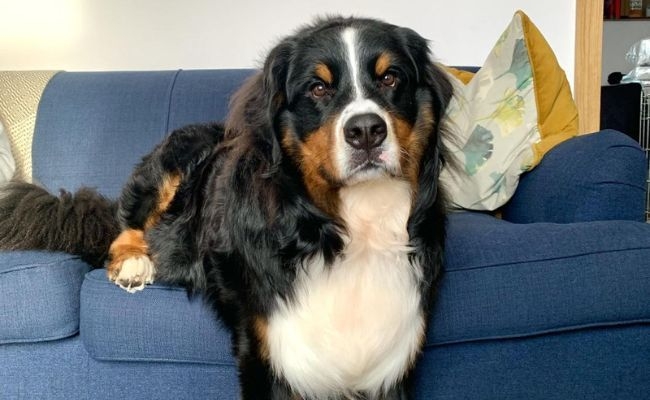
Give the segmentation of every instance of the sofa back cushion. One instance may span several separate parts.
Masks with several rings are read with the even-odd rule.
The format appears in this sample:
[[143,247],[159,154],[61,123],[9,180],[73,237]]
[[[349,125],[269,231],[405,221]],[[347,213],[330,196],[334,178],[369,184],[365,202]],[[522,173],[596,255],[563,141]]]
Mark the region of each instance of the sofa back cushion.
[[103,195],[116,198],[135,165],[173,129],[191,123],[219,121],[225,117],[230,96],[253,71],[249,70],[222,70],[182,71],[115,72],[60,72],[49,82],[40,101],[35,128],[32,152],[34,180],[54,193],[62,188],[73,191],[82,186],[96,187]]

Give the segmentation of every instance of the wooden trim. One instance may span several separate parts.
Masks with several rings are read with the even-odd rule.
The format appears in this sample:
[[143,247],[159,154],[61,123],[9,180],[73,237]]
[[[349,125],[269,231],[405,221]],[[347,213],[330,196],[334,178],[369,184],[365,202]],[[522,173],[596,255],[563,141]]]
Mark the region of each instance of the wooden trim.
[[579,115],[579,132],[584,134],[600,130],[600,94],[602,63],[603,10],[604,6],[604,0],[576,0],[576,21],[575,54],[574,86],[575,98]]

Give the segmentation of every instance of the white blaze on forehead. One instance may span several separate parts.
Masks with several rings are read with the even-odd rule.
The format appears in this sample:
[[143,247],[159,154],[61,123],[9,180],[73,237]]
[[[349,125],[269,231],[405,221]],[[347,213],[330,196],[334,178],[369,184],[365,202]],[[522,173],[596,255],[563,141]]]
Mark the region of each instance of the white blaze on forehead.
[[343,39],[347,52],[347,61],[351,76],[352,83],[354,88],[355,99],[363,98],[362,88],[359,79],[359,63],[357,53],[357,42],[356,38],[357,34],[356,30],[352,28],[347,28],[342,32]]
[[349,103],[345,106],[335,124],[335,142],[333,150],[333,158],[340,177],[347,180],[350,171],[351,147],[345,142],[344,127],[348,120],[354,116],[371,113],[379,115],[387,125],[387,137],[382,145],[384,152],[382,158],[390,170],[398,172],[400,168],[399,159],[399,149],[392,122],[389,113],[364,93],[361,81],[362,70],[358,51],[360,46],[356,29],[349,27],[343,30],[341,36],[346,52],[346,62],[349,72],[352,90],[352,95]]

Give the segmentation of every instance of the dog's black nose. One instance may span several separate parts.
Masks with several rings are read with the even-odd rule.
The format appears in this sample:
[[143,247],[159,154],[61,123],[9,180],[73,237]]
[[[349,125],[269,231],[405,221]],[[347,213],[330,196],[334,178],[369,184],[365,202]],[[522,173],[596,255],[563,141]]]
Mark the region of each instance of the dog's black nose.
[[387,135],[387,127],[385,121],[377,114],[369,113],[351,117],[346,123],[343,129],[346,142],[356,149],[369,149],[377,147],[384,141]]

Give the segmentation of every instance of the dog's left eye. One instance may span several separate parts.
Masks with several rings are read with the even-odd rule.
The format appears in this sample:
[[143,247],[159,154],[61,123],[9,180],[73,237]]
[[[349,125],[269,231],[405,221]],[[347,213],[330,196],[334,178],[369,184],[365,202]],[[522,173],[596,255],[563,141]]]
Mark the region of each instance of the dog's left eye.
[[327,91],[325,85],[321,83],[317,83],[319,84],[314,84],[311,88],[311,92],[312,96],[316,98],[320,98],[326,95]]
[[396,74],[395,74],[391,72],[387,72],[382,76],[380,80],[382,85],[386,87],[390,87],[392,88],[396,86],[398,80]]
[[319,100],[328,96],[331,96],[333,92],[333,89],[322,82],[317,82],[310,86],[309,92],[312,98]]

